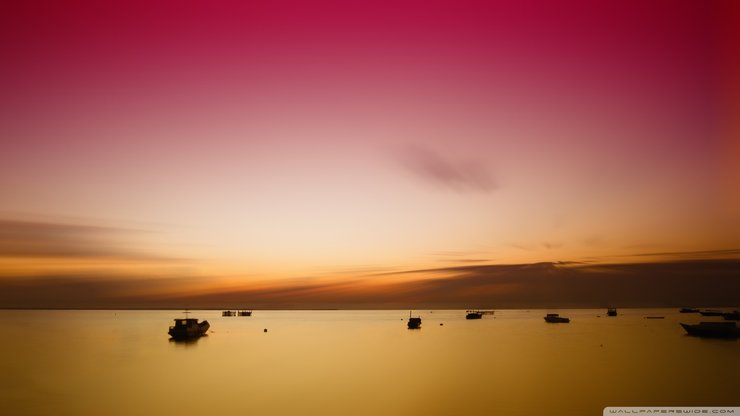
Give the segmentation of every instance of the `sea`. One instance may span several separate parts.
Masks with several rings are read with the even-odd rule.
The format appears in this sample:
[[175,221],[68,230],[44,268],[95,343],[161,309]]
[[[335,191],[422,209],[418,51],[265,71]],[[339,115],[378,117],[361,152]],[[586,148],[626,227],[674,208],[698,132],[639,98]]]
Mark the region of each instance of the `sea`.
[[[679,313],[677,309],[620,309],[617,317],[607,317],[604,309],[571,310],[499,310],[478,320],[466,320],[463,310],[416,310],[410,313],[423,319],[420,330],[407,330],[408,310],[285,310],[255,310],[251,317],[224,317],[216,310],[193,310],[188,315],[211,323],[208,335],[191,342],[173,342],[166,333],[174,318],[184,317],[183,311],[159,310],[0,310],[0,402],[3,415],[546,415],[601,415],[605,406],[740,406],[740,340],[706,339],[687,336],[679,323],[722,319]],[[569,324],[548,324],[542,319],[547,312],[571,318]],[[664,319],[645,319],[663,315]]]

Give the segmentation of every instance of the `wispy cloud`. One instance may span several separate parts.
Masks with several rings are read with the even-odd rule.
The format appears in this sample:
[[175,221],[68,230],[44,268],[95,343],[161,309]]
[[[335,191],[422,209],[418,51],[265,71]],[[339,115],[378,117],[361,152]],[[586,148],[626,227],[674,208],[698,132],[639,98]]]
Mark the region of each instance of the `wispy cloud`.
[[458,191],[467,191],[490,192],[497,188],[496,182],[483,162],[476,160],[455,160],[436,152],[430,148],[417,146],[409,146],[401,152],[401,161],[406,168],[428,182]]
[[6,219],[0,219],[0,258],[53,258],[76,259],[96,259],[111,258],[127,260],[161,260],[174,261],[174,259],[161,257],[141,252],[132,248],[134,244],[130,242],[126,243],[138,231],[127,229],[93,225]]

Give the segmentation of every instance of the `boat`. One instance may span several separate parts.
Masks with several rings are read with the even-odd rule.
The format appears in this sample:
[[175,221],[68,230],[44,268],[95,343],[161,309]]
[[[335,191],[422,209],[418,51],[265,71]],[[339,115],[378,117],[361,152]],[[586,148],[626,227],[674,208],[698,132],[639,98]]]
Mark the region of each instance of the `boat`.
[[222,312],[222,316],[225,317],[229,317],[236,316],[236,311],[226,310]]
[[734,310],[736,311],[723,313],[723,318],[726,320],[732,320],[736,321],[740,320],[740,311]]
[[612,317],[617,316],[617,309],[615,308],[609,308],[607,312],[607,316],[608,316]]
[[484,314],[480,311],[476,311],[468,310],[470,311],[466,311],[466,319],[470,320],[475,319],[481,319],[483,315]]
[[735,338],[740,336],[740,328],[738,328],[735,322],[701,322],[695,325],[682,323],[679,324],[687,331],[688,335],[702,337],[725,338]]
[[239,310],[238,312],[238,316],[250,316],[252,315],[252,311],[250,310]]
[[198,319],[186,317],[187,318],[181,318],[175,319],[175,325],[169,327],[168,333],[173,339],[178,340],[194,339],[205,335],[210,327],[210,325],[206,319],[202,322],[198,322]]
[[723,314],[723,312],[718,310],[705,310],[700,312],[700,314],[703,316],[722,316]]
[[569,318],[561,317],[557,314],[547,314],[544,318],[544,320],[548,323],[569,323],[570,319]]
[[645,316],[644,319],[665,319],[665,317],[663,316]]
[[409,314],[409,319],[407,325],[408,325],[408,329],[420,329],[421,325],[421,318],[419,317],[412,317],[411,314],[411,310]]
[[686,308],[682,308],[678,311],[681,313],[699,313],[699,310],[695,308],[688,308],[684,307]]

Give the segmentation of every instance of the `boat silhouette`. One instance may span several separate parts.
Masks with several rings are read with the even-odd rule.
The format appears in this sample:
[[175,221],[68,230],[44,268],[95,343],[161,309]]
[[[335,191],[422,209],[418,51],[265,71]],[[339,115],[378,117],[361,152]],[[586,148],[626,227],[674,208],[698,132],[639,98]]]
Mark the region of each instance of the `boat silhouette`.
[[205,335],[210,327],[210,325],[207,320],[200,322],[195,318],[191,318],[187,317],[188,312],[185,312],[187,318],[179,318],[175,319],[175,325],[169,327],[168,333],[174,340],[183,340],[194,339]]
[[734,322],[701,322],[695,325],[682,323],[679,324],[687,331],[688,335],[701,337],[722,338],[735,338],[740,336],[740,330]]
[[407,325],[409,330],[410,329],[420,329],[421,325],[421,317],[412,317],[411,314],[411,310],[409,313],[409,319]]
[[544,320],[548,323],[569,323],[571,319],[564,317],[560,317],[559,314],[547,314],[544,318]]

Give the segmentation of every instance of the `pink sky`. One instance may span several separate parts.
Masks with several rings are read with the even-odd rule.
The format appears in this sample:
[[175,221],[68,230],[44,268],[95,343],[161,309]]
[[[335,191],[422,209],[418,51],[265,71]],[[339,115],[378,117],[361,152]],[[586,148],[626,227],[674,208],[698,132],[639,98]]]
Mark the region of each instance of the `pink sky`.
[[[0,218],[140,230],[135,238],[116,242],[159,257],[188,259],[187,273],[231,279],[236,284],[262,279],[324,275],[348,270],[422,268],[472,261],[495,263],[598,259],[638,253],[727,249],[740,247],[737,205],[727,195],[737,195],[737,141],[724,93],[737,71],[727,71],[736,42],[727,31],[729,2],[671,1],[557,2],[423,1],[329,2],[100,2],[15,2],[4,10],[0,92]],[[49,267],[75,270],[81,261],[57,258]],[[23,268],[19,259],[5,255],[5,267]]]

